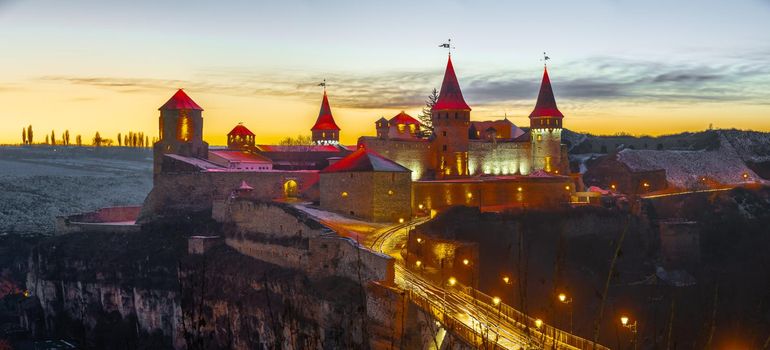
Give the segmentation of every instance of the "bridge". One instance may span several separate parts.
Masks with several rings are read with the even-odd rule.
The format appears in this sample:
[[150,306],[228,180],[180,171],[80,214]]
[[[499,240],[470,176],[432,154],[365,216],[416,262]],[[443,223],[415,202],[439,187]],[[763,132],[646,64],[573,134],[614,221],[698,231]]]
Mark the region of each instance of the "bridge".
[[[564,331],[531,317],[480,291],[456,282],[452,285],[438,285],[406,267],[400,253],[407,240],[408,230],[429,220],[429,218],[419,218],[412,221],[372,231],[367,244],[371,250],[392,256],[395,260],[395,284],[405,292],[405,296],[440,325],[434,332],[435,346],[439,348],[447,331],[476,348],[505,349],[530,349],[609,350],[608,348]],[[351,231],[328,219],[321,219],[322,223],[338,231]]]

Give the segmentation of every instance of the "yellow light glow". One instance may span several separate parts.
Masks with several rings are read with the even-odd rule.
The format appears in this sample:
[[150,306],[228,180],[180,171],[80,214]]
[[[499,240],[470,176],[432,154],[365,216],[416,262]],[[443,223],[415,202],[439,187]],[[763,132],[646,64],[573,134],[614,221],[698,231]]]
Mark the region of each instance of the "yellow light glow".
[[470,198],[468,199],[472,198],[473,194],[472,196],[472,192],[471,194],[470,192],[466,194],[467,198]]
[[570,186],[568,184],[566,187],[565,185],[565,190],[569,191],[570,190]]
[[424,208],[423,204],[419,204],[418,207],[418,209],[422,210]]
[[418,238],[416,239],[417,243],[421,243],[422,241],[422,239],[420,238]]
[[468,259],[464,259],[463,262],[464,265],[469,265],[469,261]]
[[344,197],[348,197],[348,192],[343,192],[345,191],[341,192],[341,196]]
[[404,223],[404,218],[399,218],[398,221],[400,223]]
[[394,193],[394,191],[392,190],[388,190],[388,195],[393,195]]
[[455,278],[454,277],[450,277],[448,281],[448,282],[450,286],[454,286],[457,282]]
[[539,329],[543,325],[543,321],[539,318],[535,320],[535,326]]
[[522,192],[523,190],[523,188],[522,187],[518,187],[517,190],[518,192]]
[[566,295],[564,293],[560,293],[558,296],[558,298],[561,302],[565,302],[566,300]]
[[615,190],[616,189],[616,185],[614,184],[612,184],[611,187],[612,190]]
[[422,263],[420,260],[417,260],[415,263],[416,266],[419,267],[423,264]]
[[624,324],[624,326],[628,324],[629,318],[627,316],[622,316],[620,319],[623,326]]
[[494,297],[493,300],[492,299],[494,305],[499,305],[501,301],[502,300],[498,297]]
[[509,277],[505,276],[504,278],[503,276],[503,280],[505,284],[509,284],[510,280]]

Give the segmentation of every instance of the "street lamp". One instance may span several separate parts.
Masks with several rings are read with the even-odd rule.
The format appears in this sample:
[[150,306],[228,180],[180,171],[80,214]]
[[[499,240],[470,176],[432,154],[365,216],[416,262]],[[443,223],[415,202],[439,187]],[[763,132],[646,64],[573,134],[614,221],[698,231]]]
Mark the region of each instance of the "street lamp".
[[418,244],[421,243],[422,243],[422,239],[418,237],[416,240]]
[[468,259],[464,259],[463,262],[464,265],[468,266],[470,262]]
[[450,277],[448,281],[449,285],[450,286],[454,286],[457,282],[455,278],[454,277]]
[[509,277],[505,276],[503,277],[503,281],[506,285],[510,284],[510,280]]
[[415,263],[416,267],[419,267],[417,268],[421,267],[422,263],[420,260],[417,260]]
[[572,303],[573,299],[569,297],[564,293],[559,293],[558,295],[558,299],[561,303],[566,304],[569,306],[570,326],[570,333],[574,332],[573,331],[573,305]]
[[492,302],[493,300],[493,304],[497,306],[498,305],[500,304],[501,300],[499,297],[493,297]]
[[634,323],[629,323],[629,317],[624,315],[620,317],[620,319],[622,326],[629,329],[632,333],[633,337],[632,341],[634,350],[636,350],[637,346],[637,342],[636,340],[638,327],[637,326],[637,321],[632,322]]
[[542,327],[543,323],[543,321],[539,318],[535,320],[535,325],[537,329],[540,329]]

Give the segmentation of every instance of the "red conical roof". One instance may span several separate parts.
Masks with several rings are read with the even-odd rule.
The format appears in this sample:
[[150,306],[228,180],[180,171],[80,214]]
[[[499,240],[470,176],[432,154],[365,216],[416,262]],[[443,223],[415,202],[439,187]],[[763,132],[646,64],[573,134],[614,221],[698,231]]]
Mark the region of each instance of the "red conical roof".
[[200,106],[193,101],[183,90],[184,89],[179,89],[164,105],[159,108],[159,110],[179,110],[183,109],[198,110],[203,110]]
[[327,96],[325,89],[324,93],[320,111],[314,126],[310,130],[341,130],[336,124],[333,118]]
[[252,136],[256,135],[243,125],[239,124],[233,128],[228,134],[229,135],[244,136]]
[[529,117],[531,118],[536,117],[554,117],[563,118],[563,114],[558,110],[547,70],[547,68],[545,68],[536,105]]
[[438,100],[432,109],[435,110],[472,110],[465,101],[462,94],[452,63],[450,55],[447,65]]

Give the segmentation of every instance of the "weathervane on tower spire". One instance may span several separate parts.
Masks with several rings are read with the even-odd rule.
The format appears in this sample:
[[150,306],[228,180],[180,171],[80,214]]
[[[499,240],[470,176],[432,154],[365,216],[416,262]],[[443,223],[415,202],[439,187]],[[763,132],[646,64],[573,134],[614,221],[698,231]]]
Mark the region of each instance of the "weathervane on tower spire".
[[439,45],[439,47],[448,49],[448,53],[451,57],[451,50],[455,48],[455,47],[451,45],[451,39],[452,38],[448,39],[446,43],[443,43]]
[[325,93],[326,91],[326,85],[327,87],[326,79],[324,78],[322,83],[319,83],[318,86],[322,86]]
[[546,53],[547,52],[543,52],[543,57],[542,61],[544,62],[544,67],[547,67],[547,61],[551,59],[550,58]]

